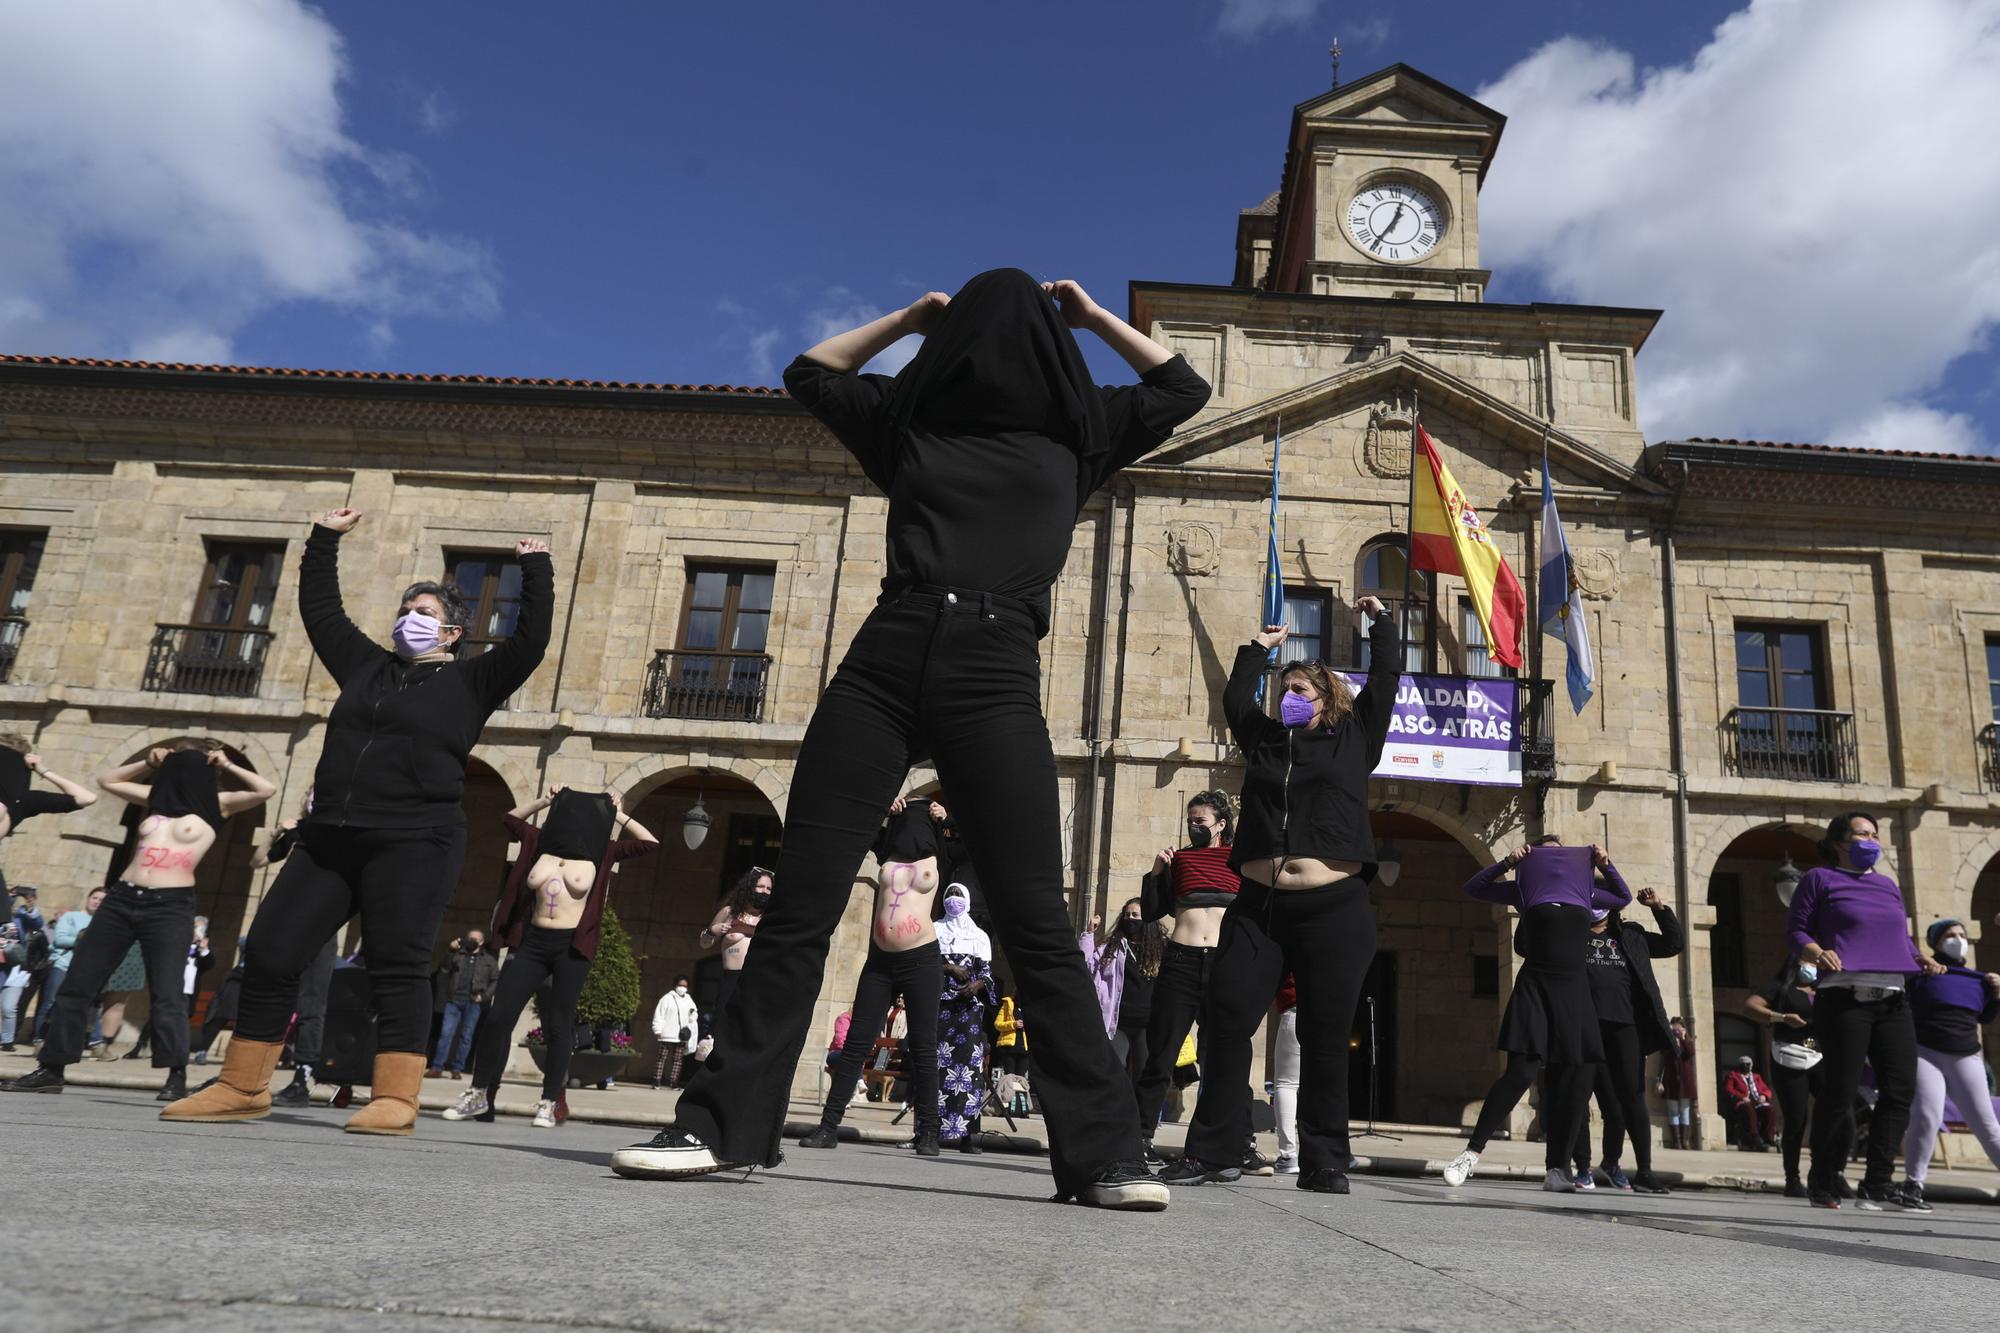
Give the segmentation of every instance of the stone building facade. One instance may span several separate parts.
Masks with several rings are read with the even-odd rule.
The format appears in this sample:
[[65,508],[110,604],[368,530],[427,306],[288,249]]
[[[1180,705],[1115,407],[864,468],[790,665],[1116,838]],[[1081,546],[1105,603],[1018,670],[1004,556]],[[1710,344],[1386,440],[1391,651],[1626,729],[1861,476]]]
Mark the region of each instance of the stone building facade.
[[[1915,923],[1961,915],[1977,936],[2000,908],[2000,535],[2000,462],[1716,440],[1645,443],[1634,394],[1637,359],[1659,311],[1485,301],[1476,203],[1504,118],[1402,65],[1311,98],[1294,111],[1280,191],[1241,215],[1230,283],[1134,283],[1132,321],[1185,354],[1217,389],[1206,411],[1082,513],[1043,651],[1044,699],[1057,754],[1077,920],[1129,898],[1195,791],[1241,784],[1218,704],[1227,665],[1259,614],[1273,450],[1281,450],[1281,576],[1305,647],[1333,662],[1356,659],[1352,600],[1369,591],[1400,600],[1413,424],[1420,416],[1530,591],[1546,449],[1598,658],[1597,694],[1580,715],[1543,683],[1563,670],[1559,643],[1531,642],[1524,691],[1530,779],[1517,788],[1381,779],[1374,816],[1399,872],[1376,887],[1382,951],[1356,1040],[1356,1115],[1365,1114],[1370,1017],[1383,1119],[1460,1123],[1495,1068],[1489,1045],[1514,967],[1507,916],[1458,893],[1472,871],[1542,829],[1608,845],[1634,886],[1656,886],[1689,923],[1690,948],[1657,967],[1669,1008],[1694,1017],[1712,1137],[1718,1066],[1758,1043],[1740,1008],[1784,954],[1775,872],[1812,863],[1815,827],[1848,808],[1877,814]],[[795,754],[816,698],[877,594],[886,504],[825,432],[774,390],[96,363],[0,357],[0,612],[0,729],[27,732],[53,768],[82,777],[179,735],[215,735],[283,791],[204,867],[203,904],[225,940],[253,913],[270,875],[249,867],[256,840],[305,797],[333,692],[296,618],[296,563],[311,514],[342,504],[367,512],[342,552],[349,612],[385,635],[405,583],[451,570],[481,605],[475,635],[504,633],[510,609],[505,553],[518,535],[548,539],[559,575],[555,638],[544,667],[487,729],[468,782],[473,849],[444,936],[484,920],[508,858],[498,814],[554,783],[614,789],[666,845],[622,872],[612,898],[643,957],[648,999],[699,963],[694,937],[732,876],[775,856]],[[5,846],[4,871],[60,905],[112,873],[129,828],[110,805],[29,825]],[[1410,670],[1495,675],[1454,578],[1418,580]],[[836,941],[814,1032],[844,1008],[865,951],[867,865]],[[696,803],[712,820],[699,850],[681,836]],[[796,1084],[815,1087],[817,1035]]]

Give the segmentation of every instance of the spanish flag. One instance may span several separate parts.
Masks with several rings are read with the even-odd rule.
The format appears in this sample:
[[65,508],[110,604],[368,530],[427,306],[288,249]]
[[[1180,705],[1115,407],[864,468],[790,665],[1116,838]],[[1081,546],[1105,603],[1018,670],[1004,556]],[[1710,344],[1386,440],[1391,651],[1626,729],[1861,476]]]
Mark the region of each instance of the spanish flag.
[[1526,610],[1523,588],[1494,543],[1478,512],[1466,498],[1419,420],[1415,431],[1425,465],[1414,468],[1411,526],[1411,568],[1461,576],[1486,635],[1490,658],[1518,670],[1524,665],[1520,645]]

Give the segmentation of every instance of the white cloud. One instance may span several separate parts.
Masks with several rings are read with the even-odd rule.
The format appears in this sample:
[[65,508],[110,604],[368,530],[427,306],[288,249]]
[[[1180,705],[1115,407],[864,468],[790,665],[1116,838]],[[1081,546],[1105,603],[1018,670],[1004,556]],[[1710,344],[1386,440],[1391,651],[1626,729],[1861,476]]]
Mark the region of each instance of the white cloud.
[[[838,333],[869,323],[887,313],[885,309],[863,301],[846,288],[834,287],[827,292],[821,304],[808,312],[804,320],[805,346],[811,346]],[[913,335],[899,339],[864,366],[868,372],[893,375],[902,369],[915,355],[922,341]]]
[[1269,29],[1303,24],[1314,15],[1319,0],[1222,0],[1217,26],[1219,31],[1229,36],[1246,37],[1256,36]]
[[291,300],[326,303],[368,328],[400,314],[487,318],[499,308],[493,265],[483,248],[465,240],[420,232],[398,217],[417,175],[409,159],[368,149],[345,132],[339,96],[346,60],[341,37],[319,12],[293,0],[229,0],[204,7],[197,21],[182,8],[131,0],[106,0],[89,6],[33,5],[10,10],[7,41],[0,44],[0,346],[10,350],[116,356],[172,352],[205,360],[229,360],[237,332],[256,315]]
[[441,91],[433,90],[423,94],[418,103],[417,112],[418,125],[427,135],[441,135],[454,126],[459,118],[456,106]]
[[1889,11],[1869,0],[1757,0],[1724,22],[1688,64],[1640,72],[1626,52],[1567,37],[1545,46],[1474,95],[1510,117],[1499,157],[1481,195],[1482,259],[1506,284],[1509,270],[1534,270],[1559,297],[1583,302],[1662,307],[1666,314],[1639,361],[1642,423],[1652,439],[1694,434],[1991,451],[1971,421],[1925,403],[1956,358],[1981,351],[2000,306],[2000,155],[1985,149],[2000,129],[2000,0],[1903,0]]

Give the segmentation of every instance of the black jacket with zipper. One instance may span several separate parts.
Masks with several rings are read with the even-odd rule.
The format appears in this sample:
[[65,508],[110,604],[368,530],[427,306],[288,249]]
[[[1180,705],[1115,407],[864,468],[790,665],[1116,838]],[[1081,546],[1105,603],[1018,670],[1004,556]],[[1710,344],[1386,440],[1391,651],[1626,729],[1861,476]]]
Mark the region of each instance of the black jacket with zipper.
[[552,561],[545,552],[523,556],[520,610],[513,635],[481,656],[433,662],[407,662],[366,635],[343,613],[337,567],[339,532],[315,524],[302,557],[298,605],[316,656],[341,688],[329,717],[325,743],[315,774],[311,823],[323,826],[412,829],[462,823],[464,776],[468,758],[490,714],[527,680],[542,660],[550,639],[554,594]]
[[1611,915],[1635,990],[1633,1008],[1641,1040],[1642,1053],[1648,1054],[1668,1049],[1672,1042],[1669,1018],[1652,966],[1653,960],[1676,957],[1683,951],[1685,943],[1684,931],[1671,909],[1662,904],[1651,909],[1659,932],[1655,934],[1615,912]]
[[1254,643],[1240,647],[1223,697],[1229,729],[1247,759],[1239,825],[1230,859],[1230,868],[1239,870],[1246,862],[1283,856],[1359,862],[1363,879],[1371,879],[1377,867],[1367,804],[1367,781],[1382,756],[1393,713],[1402,657],[1400,638],[1391,615],[1377,617],[1369,630],[1371,664],[1367,682],[1355,698],[1351,714],[1332,728],[1287,728],[1267,714],[1256,700],[1257,685],[1267,669],[1268,651]]

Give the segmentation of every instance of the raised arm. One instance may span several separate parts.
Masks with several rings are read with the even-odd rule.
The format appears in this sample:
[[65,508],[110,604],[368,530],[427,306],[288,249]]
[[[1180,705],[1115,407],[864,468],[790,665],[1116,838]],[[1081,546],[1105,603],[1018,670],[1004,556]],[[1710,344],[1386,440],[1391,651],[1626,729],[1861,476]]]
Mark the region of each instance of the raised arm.
[[225,818],[260,806],[277,794],[278,788],[267,778],[253,771],[234,764],[223,751],[218,750],[211,753],[211,762],[217,769],[219,775],[225,774],[241,784],[242,790],[225,790],[218,793],[219,808]]
[[1510,877],[1515,863],[1511,857],[1479,870],[1463,887],[1463,892],[1477,900],[1511,906],[1519,906],[1519,885]]
[[146,807],[150,798],[151,775],[169,752],[163,747],[154,747],[142,758],[99,775],[96,782],[106,793],[137,806]]
[[563,789],[558,785],[550,788],[547,794],[519,806],[508,812],[508,818],[517,821],[525,821],[532,816],[548,808],[552,803],[556,794]]
[[97,793],[78,783],[54,772],[44,766],[38,754],[30,753],[24,756],[24,763],[31,772],[38,774],[71,799],[79,809],[93,805],[97,799]]
[[1355,602],[1356,610],[1369,618],[1370,663],[1367,681],[1355,699],[1355,716],[1362,729],[1366,744],[1366,756],[1371,771],[1379,764],[1393,717],[1395,700],[1403,663],[1400,635],[1393,617],[1378,598],[1366,595]]
[[1067,280],[1042,285],[1057,303],[1069,327],[1092,331],[1141,376],[1138,384],[1098,387],[1098,394],[1104,418],[1109,449],[1107,468],[1096,478],[1100,483],[1110,474],[1137,461],[1165,441],[1177,427],[1201,409],[1211,397],[1212,387],[1181,357],[1093,301],[1079,284]]
[[327,511],[312,527],[300,560],[299,608],[305,631],[317,657],[338,685],[344,684],[349,675],[361,665],[386,650],[362,632],[344,613],[338,574],[338,548],[341,537],[360,521],[362,512],[347,507]]
[[550,641],[553,615],[554,589],[553,567],[547,543],[538,539],[520,539],[514,549],[522,571],[521,602],[513,634],[486,653],[464,664],[474,689],[489,708],[496,708],[528,680],[544,657]]
[[1271,653],[1288,637],[1288,626],[1268,626],[1249,643],[1239,648],[1223,693],[1225,720],[1239,747],[1247,753],[1257,745],[1283,729],[1268,716],[1258,702],[1257,691],[1269,667]]
[[1068,327],[1093,332],[1124,359],[1133,370],[1142,374],[1170,360],[1175,354],[1094,301],[1078,283],[1072,280],[1042,283],[1042,287],[1056,302]]
[[1593,877],[1591,889],[1591,907],[1609,911],[1621,909],[1632,901],[1632,893],[1606,852],[1600,847],[1593,846],[1596,870],[1602,878]]
[[646,844],[649,849],[658,845],[658,838],[623,810],[621,804],[613,828],[620,832],[625,839],[638,843]]
[[823,340],[802,354],[819,365],[834,371],[844,373],[855,371],[888,347],[909,334],[927,334],[950,301],[949,294],[934,291],[927,293],[909,306]]
[[1661,901],[1653,888],[1639,890],[1634,899],[1652,912],[1658,932],[1642,932],[1646,939],[1651,957],[1655,959],[1671,958],[1679,955],[1685,948],[1685,934],[1675,913]]

